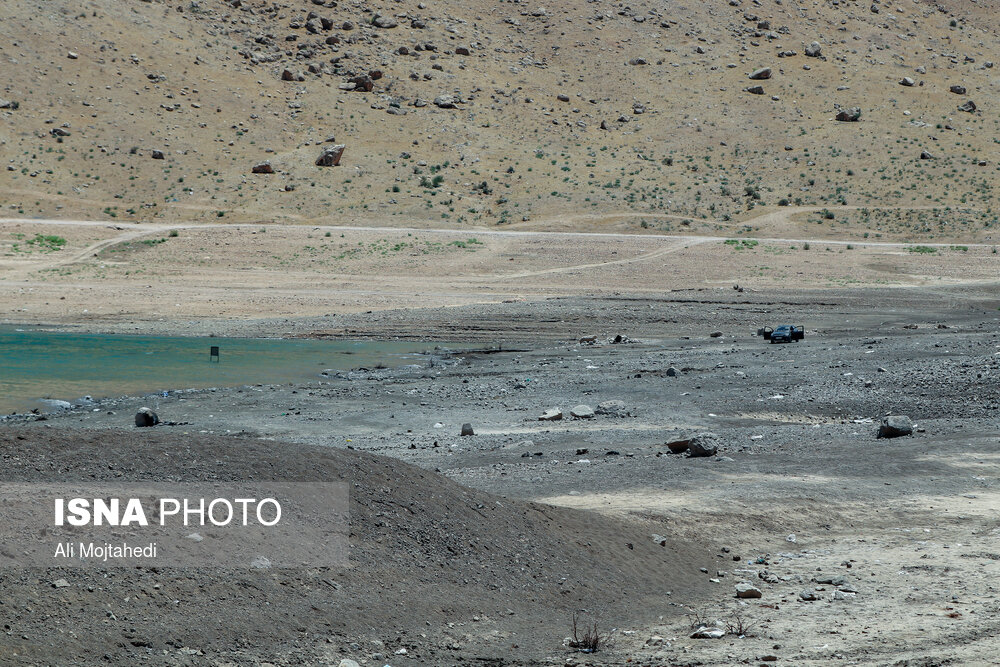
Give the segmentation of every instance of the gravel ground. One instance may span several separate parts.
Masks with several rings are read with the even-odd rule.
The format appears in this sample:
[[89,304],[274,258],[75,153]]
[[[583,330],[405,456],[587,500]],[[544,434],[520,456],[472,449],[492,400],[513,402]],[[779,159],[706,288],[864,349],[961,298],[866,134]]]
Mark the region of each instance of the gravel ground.
[[[678,555],[628,566],[618,551],[590,555],[623,568],[624,580],[609,570],[597,596],[615,645],[589,656],[563,646],[570,600],[561,606],[543,596],[492,605],[516,610],[498,631],[526,637],[511,651],[484,632],[469,632],[457,652],[431,654],[452,623],[468,622],[482,585],[440,589],[470,604],[432,614],[403,596],[368,595],[332,637],[329,658],[352,657],[370,664],[512,664],[756,664],[772,656],[790,664],[996,664],[1000,538],[997,443],[1000,365],[996,299],[988,290],[883,290],[797,294],[705,291],[654,299],[572,299],[355,315],[340,332],[320,331],[305,321],[296,328],[304,335],[336,335],[482,342],[481,351],[431,359],[419,367],[351,371],[301,384],[174,392],[167,396],[117,399],[56,415],[9,418],[6,425],[55,453],[63,442],[126,442],[139,449],[147,436],[161,448],[195,442],[207,452],[222,446],[234,460],[273,460],[298,471],[296,456],[351,456],[357,471],[399,460],[416,467],[398,467],[417,495],[439,488],[525,507],[530,501],[588,512],[596,530],[633,535],[647,546],[666,535]],[[584,518],[547,534],[544,523],[527,529],[498,514],[477,527],[503,542],[512,534],[532,536],[501,553],[573,553],[572,539],[591,530]],[[325,631],[310,625],[310,638],[293,641],[298,661],[270,634],[244,643],[248,655],[282,664],[328,664],[311,643]],[[670,453],[666,443],[706,430],[717,434],[718,455],[697,459]],[[389,642],[402,630],[415,633],[413,619],[431,624],[407,656],[387,657],[364,642]],[[797,344],[771,345],[753,334],[758,325],[805,323],[806,339]],[[720,639],[689,639],[693,619],[752,625],[746,637],[731,633]],[[34,607],[45,575],[2,580],[8,596]],[[877,423],[887,414],[906,414],[916,423],[913,436],[876,440]],[[133,412],[147,404],[172,424],[140,432],[131,426]],[[229,639],[216,643],[213,658],[190,657],[191,664],[218,664],[235,650]],[[761,589],[762,598],[736,600],[734,585],[745,580]],[[570,417],[572,408],[621,401],[584,420]],[[591,558],[572,565],[580,576],[605,577]],[[237,575],[215,574],[212,586],[236,585]],[[92,640],[117,655],[110,632]],[[538,421],[550,407],[563,410],[560,421]],[[160,655],[162,638],[151,632],[153,647],[143,655]],[[64,476],[78,465],[69,462],[46,473]],[[442,521],[453,514],[451,502],[436,508]],[[24,462],[3,467],[9,476],[22,474]],[[430,544],[453,544],[451,535],[441,533]],[[13,626],[2,640],[8,645],[21,634]],[[362,563],[355,576],[379,577]],[[460,437],[463,423],[471,423],[476,435]]]

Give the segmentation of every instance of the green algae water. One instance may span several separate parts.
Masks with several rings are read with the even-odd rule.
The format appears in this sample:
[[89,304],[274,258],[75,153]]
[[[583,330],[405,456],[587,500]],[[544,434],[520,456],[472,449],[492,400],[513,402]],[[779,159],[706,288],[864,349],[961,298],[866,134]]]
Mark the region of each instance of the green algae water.
[[[0,415],[36,408],[46,411],[61,405],[56,401],[78,402],[83,397],[101,398],[155,393],[169,390],[294,382],[323,379],[319,373],[378,366],[395,367],[428,362],[421,352],[433,348],[433,343],[291,339],[262,339],[83,334],[2,327],[0,331]],[[218,363],[210,359],[211,346],[219,346]]]

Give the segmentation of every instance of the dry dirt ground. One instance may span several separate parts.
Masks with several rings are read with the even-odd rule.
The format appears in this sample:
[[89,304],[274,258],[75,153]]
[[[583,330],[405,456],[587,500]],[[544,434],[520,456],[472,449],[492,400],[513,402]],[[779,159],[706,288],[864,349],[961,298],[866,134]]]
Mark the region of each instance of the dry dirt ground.
[[[367,665],[469,664],[713,665],[776,664],[997,665],[1000,543],[997,441],[1000,361],[996,290],[968,286],[946,288],[713,291],[646,297],[565,297],[536,301],[342,315],[343,326],[364,336],[493,339],[482,351],[431,361],[425,367],[349,371],[293,385],[260,385],[111,400],[57,415],[8,419],[3,427],[3,474],[12,479],[159,477],[167,451],[179,477],[198,476],[202,460],[220,461],[222,475],[344,479],[355,482],[352,569],[261,577],[241,572],[136,571],[95,579],[70,571],[6,573],[0,579],[8,620],[0,645],[29,664],[91,664],[106,654],[110,664],[335,664],[346,656]],[[597,613],[614,644],[590,656],[563,645],[574,607]],[[715,458],[672,455],[664,445],[684,433],[714,431],[723,446]],[[806,323],[805,341],[770,346],[753,331],[781,320]],[[692,620],[749,623],[748,633],[714,640],[689,638]],[[918,430],[910,437],[876,440],[877,421],[887,413],[910,415]],[[131,414],[148,403],[174,425],[134,430]],[[610,413],[573,420],[570,408],[616,400],[624,404]],[[762,589],[760,600],[736,600],[735,584],[746,580]],[[386,501],[410,498],[427,511],[403,512]],[[555,406],[566,414],[559,422],[539,422],[538,415]],[[497,509],[487,517],[468,512],[471,503]],[[50,582],[62,576],[72,587],[53,590]],[[440,563],[431,576],[420,563]],[[466,421],[477,434],[458,435]],[[596,334],[594,346],[575,341]]]
[[732,236],[603,234],[332,227],[310,225],[153,224],[0,220],[0,311],[13,321],[121,331],[247,333],[249,320],[270,319],[267,335],[314,331],[348,332],[338,318],[343,314],[420,306],[450,306],[567,296],[686,298],[688,290],[712,294],[739,286],[752,292],[791,287],[810,288],[874,287],[947,289],[963,284],[990,284],[1000,273],[1000,255],[991,244],[885,242],[859,232],[836,236],[809,236],[810,229],[790,229],[765,217],[765,235],[782,229],[792,236],[768,238],[749,233]]

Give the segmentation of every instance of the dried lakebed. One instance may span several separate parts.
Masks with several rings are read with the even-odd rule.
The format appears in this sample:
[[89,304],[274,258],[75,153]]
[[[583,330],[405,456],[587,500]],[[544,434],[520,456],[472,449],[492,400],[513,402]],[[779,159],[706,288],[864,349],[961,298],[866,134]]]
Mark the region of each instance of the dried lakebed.
[[[418,632],[389,607],[412,604],[404,595],[368,596],[337,631],[257,642],[250,650],[255,659],[319,664],[349,658],[374,664],[553,664],[755,664],[771,656],[795,664],[984,664],[998,647],[1000,550],[998,453],[1000,346],[995,308],[956,308],[954,299],[907,305],[831,295],[820,304],[788,306],[704,303],[673,308],[667,323],[657,302],[542,302],[530,314],[519,304],[422,312],[389,314],[383,324],[439,323],[442,330],[493,318],[519,330],[535,323],[536,342],[509,352],[460,354],[442,364],[348,373],[315,381],[170,394],[156,406],[161,418],[180,425],[134,430],[131,417],[147,398],[127,398],[15,426],[37,442],[129,438],[136,449],[198,446],[199,457],[218,449],[233,463],[240,453],[290,464],[350,448],[353,456],[383,455],[415,466],[423,481],[396,467],[384,489],[413,482],[413,493],[431,498],[446,478],[478,493],[483,507],[536,502],[602,517],[592,532],[585,520],[549,526],[567,558],[582,545],[603,545],[604,568],[637,567],[623,579],[613,574],[617,592],[597,591],[595,608],[615,643],[594,655],[581,654],[563,644],[578,597],[516,601],[516,615],[496,617],[483,599],[472,596],[459,605],[435,598],[440,613],[421,607]],[[714,431],[722,447],[717,456],[699,459],[669,453],[666,443],[685,433]],[[755,327],[791,318],[806,324],[805,342],[772,346],[752,334]],[[888,413],[909,415],[917,426],[913,436],[876,440],[878,420]],[[367,540],[407,535],[410,520],[404,512],[365,528]],[[749,625],[749,637],[727,632],[719,639],[692,639],[692,623],[736,629],[741,620]],[[475,558],[446,560],[449,583],[478,572]],[[196,646],[217,660],[233,659],[236,639],[207,643]],[[571,408],[621,400],[622,408],[574,420]],[[511,516],[477,518],[493,536],[508,536]],[[35,595],[40,584],[6,582],[12,597]],[[634,562],[612,547],[630,543],[649,560]],[[541,532],[517,549],[552,548]],[[760,589],[761,598],[736,598],[741,582]],[[649,575],[671,585],[647,596]],[[561,421],[538,421],[551,407],[563,410]],[[599,335],[596,346],[573,342],[588,333]],[[216,575],[211,584],[227,590],[226,576]],[[470,422],[476,435],[461,437],[462,424]],[[446,503],[436,510],[445,521],[453,510]],[[403,631],[407,654],[395,654]],[[633,342],[610,343],[618,332]]]

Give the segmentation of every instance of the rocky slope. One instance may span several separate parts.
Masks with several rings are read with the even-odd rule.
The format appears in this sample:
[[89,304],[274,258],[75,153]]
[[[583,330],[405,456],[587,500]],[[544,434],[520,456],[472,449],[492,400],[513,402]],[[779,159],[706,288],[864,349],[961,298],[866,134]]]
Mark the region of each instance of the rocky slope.
[[[0,7],[0,62],[4,63],[0,136],[6,164],[0,175],[0,203],[8,216],[83,215],[113,219],[310,220],[451,226],[509,225],[545,228],[571,213],[638,212],[672,214],[680,218],[617,219],[616,228],[673,231],[736,230],[763,210],[786,204],[872,207],[844,224],[974,238],[994,223],[997,72],[991,61],[998,41],[996,2],[818,1],[805,5],[747,0],[715,0],[667,6],[651,2],[430,2],[375,2],[224,0],[71,3],[32,0]],[[314,164],[324,147],[346,145],[338,167]],[[581,230],[607,226],[599,215],[568,224]],[[835,120],[840,111],[861,111],[857,122]],[[814,215],[816,226],[842,221]],[[760,68],[769,68],[769,78],[750,79]],[[877,208],[928,206],[919,212]]]

